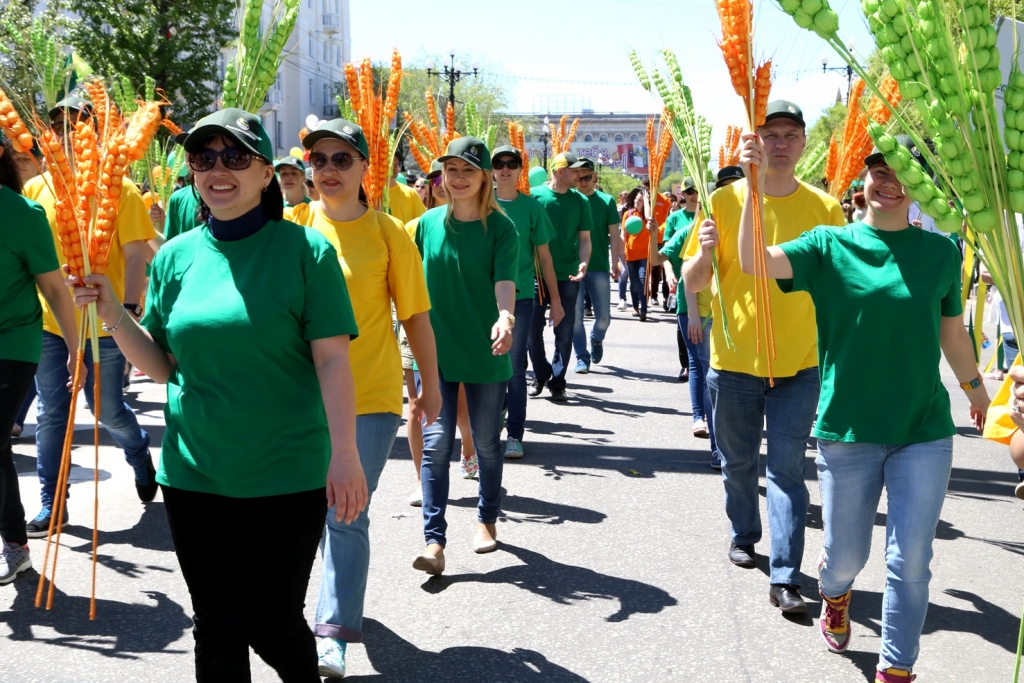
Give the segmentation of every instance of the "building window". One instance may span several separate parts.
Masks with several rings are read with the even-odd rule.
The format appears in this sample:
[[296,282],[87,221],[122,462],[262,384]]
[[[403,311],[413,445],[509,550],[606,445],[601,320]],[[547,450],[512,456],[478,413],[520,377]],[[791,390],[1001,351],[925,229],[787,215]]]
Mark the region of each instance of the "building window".
[[314,80],[309,78],[308,82],[309,88],[309,100],[310,104],[315,104]]
[[606,134],[600,134],[599,139],[600,142],[608,142],[608,135]]
[[335,57],[337,66],[341,67],[342,66],[340,45],[339,46],[335,48]]
[[283,122],[277,119],[276,124],[276,148],[283,148]]
[[323,43],[323,60],[326,64],[330,62],[330,49],[328,44],[326,40]]
[[308,0],[307,5],[308,3],[308,7],[313,8],[314,6],[314,0]]
[[583,141],[585,142],[589,142],[593,139],[591,135],[586,133],[583,137]]
[[323,102],[325,107],[330,104],[330,100],[329,85],[325,82],[322,87],[323,98]]
[[630,141],[633,142],[639,142],[640,139],[638,134],[637,133],[634,133],[630,134]]
[[275,83],[275,87],[279,92],[281,89],[282,76],[280,72],[279,71],[276,75]]
[[314,46],[312,34],[310,34],[308,38],[308,53],[310,57],[314,57]]
[[614,138],[615,142],[623,142],[624,138],[622,134],[615,134]]

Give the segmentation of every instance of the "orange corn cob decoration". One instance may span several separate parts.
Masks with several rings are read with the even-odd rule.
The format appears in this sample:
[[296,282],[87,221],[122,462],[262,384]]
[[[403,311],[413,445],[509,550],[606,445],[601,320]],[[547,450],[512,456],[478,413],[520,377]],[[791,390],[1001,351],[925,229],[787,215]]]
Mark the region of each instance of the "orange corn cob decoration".
[[361,108],[360,90],[356,67],[351,63],[346,63],[344,68],[350,103],[353,111],[358,112]]
[[133,162],[141,160],[145,155],[152,139],[161,125],[162,117],[160,109],[161,103],[155,101],[142,103],[132,115],[125,136],[125,140],[128,145],[129,160]]
[[517,190],[524,194],[530,195],[529,176],[529,159],[526,152],[524,131],[522,125],[508,120],[507,124],[510,144],[521,152],[523,156],[521,172],[517,180]]
[[453,140],[459,136],[456,130],[456,120],[454,107],[452,102],[448,101],[445,112],[446,116],[446,137],[445,148]]
[[298,133],[298,137],[300,144],[301,144],[305,137],[311,132],[308,127],[303,126]]
[[[869,120],[884,125],[891,119],[892,111],[876,96],[872,96],[867,111],[867,116]],[[887,73],[883,78],[879,86],[880,90],[890,104],[895,107],[901,102],[902,96],[898,88],[898,85],[891,75]]]
[[824,172],[825,178],[829,181],[830,185],[835,177],[838,164],[839,151],[839,147],[837,142],[835,132],[830,139],[829,148]]
[[771,86],[771,60],[769,60],[757,67],[755,79],[755,129],[764,124],[766,117],[766,112]]
[[83,242],[79,227],[78,204],[74,173],[70,166],[61,141],[47,128],[43,128],[40,137],[40,147],[52,179],[55,198],[55,223],[62,252],[72,274],[80,278],[84,273]]
[[109,121],[111,111],[114,107],[107,94],[102,82],[97,79],[88,81],[82,85],[88,95],[93,107],[93,115],[95,119],[95,128],[101,145],[108,134],[109,129],[117,126],[117,121]]
[[432,92],[428,89],[425,94],[425,98],[429,119],[434,128],[439,128],[439,122],[434,99]]
[[[829,161],[833,166],[831,176],[825,175],[829,180],[829,192],[833,197],[840,198],[849,188],[863,168],[863,159],[872,151],[873,143],[867,131],[871,118],[883,124],[889,120],[891,112],[887,106],[876,97],[871,98],[867,114],[860,105],[863,98],[866,84],[859,78],[851,91],[846,119],[841,140],[838,144],[833,161],[831,147]],[[880,89],[894,107],[899,103],[901,97],[892,80],[889,76],[881,82]]]
[[96,189],[98,165],[98,138],[91,119],[75,123],[75,131],[73,145],[75,153],[76,177],[80,201],[88,202],[89,198],[95,195]]
[[170,132],[172,136],[180,135],[184,131],[174,123],[170,119],[165,117],[160,124]]
[[27,127],[5,92],[0,88],[0,127],[7,135],[11,141],[14,149],[19,152],[27,154],[31,150],[33,143],[33,138]]
[[398,51],[393,51],[391,70],[389,77],[384,109],[384,116],[386,121],[390,122],[395,116],[397,109],[400,85],[402,78],[402,64],[401,57]]

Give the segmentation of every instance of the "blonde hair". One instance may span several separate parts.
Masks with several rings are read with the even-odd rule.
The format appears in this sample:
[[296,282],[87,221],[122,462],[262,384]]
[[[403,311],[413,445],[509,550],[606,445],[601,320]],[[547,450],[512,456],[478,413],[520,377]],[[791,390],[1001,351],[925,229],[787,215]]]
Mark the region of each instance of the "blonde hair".
[[[476,201],[480,216],[480,220],[486,233],[487,225],[487,216],[495,211],[506,216],[495,197],[493,175],[491,171],[479,169],[478,172],[484,176]],[[446,227],[450,227],[450,221],[453,215],[455,206],[455,200],[447,181],[447,177],[442,174],[444,185],[448,200],[447,206]]]

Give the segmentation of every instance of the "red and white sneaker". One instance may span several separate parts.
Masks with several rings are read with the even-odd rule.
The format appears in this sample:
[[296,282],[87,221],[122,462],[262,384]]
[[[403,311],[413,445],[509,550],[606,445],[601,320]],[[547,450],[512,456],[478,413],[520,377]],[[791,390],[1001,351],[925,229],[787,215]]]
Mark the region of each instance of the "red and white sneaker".
[[876,672],[875,683],[909,683],[917,678],[910,671],[894,668],[889,668]]
[[824,611],[819,621],[821,633],[829,650],[835,653],[840,653],[846,650],[850,642],[851,628],[848,612],[853,591],[849,591],[845,594],[837,598],[829,598],[822,595]]

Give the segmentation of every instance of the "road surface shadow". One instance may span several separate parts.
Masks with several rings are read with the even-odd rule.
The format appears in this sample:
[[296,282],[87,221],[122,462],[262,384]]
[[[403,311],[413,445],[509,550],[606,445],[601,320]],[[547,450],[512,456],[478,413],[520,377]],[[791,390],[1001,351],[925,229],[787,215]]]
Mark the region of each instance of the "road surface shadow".
[[[515,523],[530,522],[557,525],[567,522],[575,522],[585,524],[600,524],[608,516],[603,513],[585,508],[551,502],[529,497],[514,495],[508,495],[506,490],[502,489],[500,520]],[[478,497],[467,497],[459,499],[449,500],[449,505],[453,506],[476,509],[478,502]],[[509,513],[521,516],[519,517],[508,517]]]
[[[130,528],[113,531],[100,530],[99,539],[100,547],[118,544],[126,544],[140,549],[162,552],[173,552],[174,548],[167,521],[164,502],[153,502],[142,507],[142,513],[135,525]],[[71,547],[75,550],[91,552],[92,530],[83,526],[70,526],[62,533],[87,541],[82,547]]]
[[[0,620],[11,629],[10,640],[17,641],[32,640],[56,646],[83,650],[118,659],[139,659],[142,653],[183,653],[187,651],[167,649],[192,626],[192,621],[182,608],[163,593],[155,591],[142,591],[150,599],[147,604],[125,603],[97,598],[97,618],[89,621],[89,598],[85,596],[74,596],[55,590],[52,611],[34,607],[34,602],[39,574],[31,569],[11,584],[17,593],[9,611],[0,613]],[[45,627],[58,633],[55,637],[47,638],[33,632],[33,627]]]
[[515,546],[502,543],[498,549],[517,557],[523,564],[506,567],[484,574],[467,574],[433,577],[423,584],[423,589],[434,594],[441,593],[451,585],[468,582],[493,584],[500,583],[509,584],[564,605],[596,599],[618,601],[619,609],[604,620],[610,622],[623,622],[634,614],[654,614],[677,604],[677,600],[661,588],[633,580],[601,574],[590,569],[556,562],[539,553]]
[[443,681],[447,683],[478,683],[483,680],[492,683],[514,682],[519,683],[588,683],[586,679],[550,661],[542,653],[518,647],[509,652],[491,648],[468,646],[448,648],[440,652],[432,652],[420,649],[376,620],[366,618],[363,623],[363,640],[370,663],[378,674],[363,676],[348,676],[344,680],[360,682],[419,683],[423,681]]

